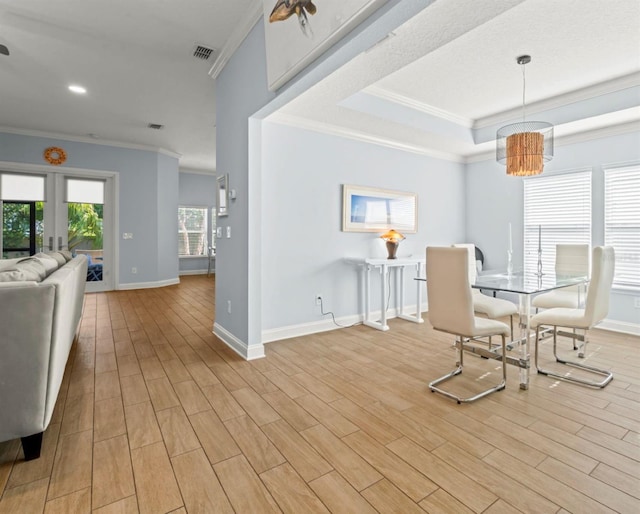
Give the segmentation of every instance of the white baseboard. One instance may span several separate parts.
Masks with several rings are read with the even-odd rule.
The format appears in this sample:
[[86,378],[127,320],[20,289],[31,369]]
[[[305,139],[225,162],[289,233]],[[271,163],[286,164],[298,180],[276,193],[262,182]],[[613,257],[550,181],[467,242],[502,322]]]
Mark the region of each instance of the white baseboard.
[[640,335],[640,325],[631,323],[607,319],[598,324],[596,328],[635,335]]
[[161,281],[152,282],[130,283],[118,284],[117,290],[125,290],[142,289],[163,287],[173,285],[179,284],[180,282],[179,277],[174,279],[169,279]]
[[[179,273],[180,276],[185,275],[205,275],[209,272],[208,271],[207,269],[204,269],[200,270],[180,270]],[[212,269],[211,274],[215,274],[215,273],[214,269],[213,271]]]
[[[262,340],[263,344],[285,339],[304,336],[347,327],[355,323],[362,322],[364,318],[363,314],[352,315],[336,318],[336,322],[341,326],[335,324],[330,316],[325,316],[324,319],[312,322],[264,330],[262,332]],[[399,313],[396,309],[390,309],[387,313],[387,319],[391,319],[396,318]],[[381,311],[371,312],[371,319],[379,319],[381,315]],[[410,313],[415,313],[415,306],[405,306],[405,312]],[[426,312],[426,302],[421,310],[422,314]]]
[[246,360],[251,360],[265,357],[264,344],[249,346],[217,323],[214,323],[213,333],[218,337],[234,351]]

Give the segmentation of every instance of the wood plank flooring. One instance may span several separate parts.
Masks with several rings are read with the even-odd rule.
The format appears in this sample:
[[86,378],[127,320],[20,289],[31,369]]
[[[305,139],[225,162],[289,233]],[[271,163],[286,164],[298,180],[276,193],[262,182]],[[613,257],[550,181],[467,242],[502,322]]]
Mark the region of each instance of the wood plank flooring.
[[[507,389],[466,406],[428,392],[427,382],[453,369],[455,360],[451,337],[429,327],[392,319],[387,334],[362,326],[267,344],[267,358],[245,362],[213,335],[214,278],[187,275],[178,286],[156,289],[87,294],[78,340],[74,344],[53,419],[45,435],[41,459],[24,463],[19,441],[0,442],[0,513],[269,513],[370,513],[374,512],[491,513],[640,513],[640,337],[594,330],[586,361],[613,369],[616,378],[605,390],[595,390],[533,374],[529,391],[519,390],[518,370],[509,366]],[[468,355],[464,375],[445,385],[467,394],[499,379],[498,363]],[[545,359],[551,352],[544,344]]]

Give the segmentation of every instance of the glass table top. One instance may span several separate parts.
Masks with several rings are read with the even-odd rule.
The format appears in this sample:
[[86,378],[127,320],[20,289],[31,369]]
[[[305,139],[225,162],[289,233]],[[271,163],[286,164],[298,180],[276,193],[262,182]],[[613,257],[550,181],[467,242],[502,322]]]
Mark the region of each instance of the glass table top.
[[511,292],[525,294],[532,294],[584,283],[588,281],[587,275],[565,275],[557,274],[553,271],[544,273],[540,277],[537,272],[529,271],[514,271],[510,273],[498,271],[487,271],[479,275],[472,287],[479,289]]

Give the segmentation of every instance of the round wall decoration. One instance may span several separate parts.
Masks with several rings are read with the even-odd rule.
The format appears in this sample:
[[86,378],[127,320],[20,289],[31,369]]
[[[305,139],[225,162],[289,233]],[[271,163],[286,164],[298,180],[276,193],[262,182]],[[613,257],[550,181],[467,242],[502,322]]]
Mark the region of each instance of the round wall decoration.
[[63,148],[57,147],[48,147],[44,152],[44,159],[49,163],[53,165],[60,165],[65,162],[67,157],[66,153]]

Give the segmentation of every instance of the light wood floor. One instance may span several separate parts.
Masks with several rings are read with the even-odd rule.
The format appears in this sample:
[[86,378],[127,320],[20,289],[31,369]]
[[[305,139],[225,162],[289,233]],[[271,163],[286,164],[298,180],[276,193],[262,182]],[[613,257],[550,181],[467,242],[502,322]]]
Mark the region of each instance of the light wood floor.
[[[424,326],[393,319],[388,334],[362,326],[268,344],[266,358],[245,363],[211,334],[214,298],[212,278],[185,276],[178,287],[87,295],[79,339],[74,346],[54,417],[45,435],[42,458],[24,463],[18,441],[0,443],[0,513],[130,513],[200,512],[211,513],[314,512],[555,513],[640,512],[640,337],[595,331],[587,360],[612,368],[616,378],[605,390],[594,390],[532,374],[531,390],[519,391],[517,369],[509,367],[508,389],[466,406],[429,392],[426,383],[452,369],[455,359],[450,337]],[[455,385],[469,390],[497,379],[496,362],[469,356],[465,372]]]

